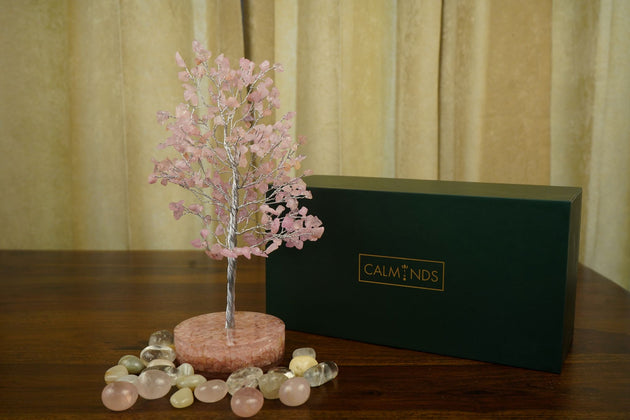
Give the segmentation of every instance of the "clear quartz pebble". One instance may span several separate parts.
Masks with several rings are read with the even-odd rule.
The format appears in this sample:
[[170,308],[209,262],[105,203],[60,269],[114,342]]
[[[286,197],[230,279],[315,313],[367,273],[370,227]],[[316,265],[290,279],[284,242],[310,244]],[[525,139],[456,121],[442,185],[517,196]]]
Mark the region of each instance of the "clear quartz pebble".
[[263,374],[262,368],[254,367],[244,367],[232,373],[227,379],[226,383],[228,388],[228,392],[232,395],[241,388],[246,387],[251,387],[255,388],[258,384],[258,380]]
[[292,354],[292,358],[294,358],[300,356],[309,356],[313,358],[314,359],[316,359],[316,353],[314,349],[309,347],[302,347],[304,348],[299,348],[294,350]]
[[289,368],[281,366],[277,367],[276,367],[269,369],[267,373],[280,373],[284,374],[287,378],[291,378],[295,376],[295,375]]
[[114,382],[119,378],[129,374],[129,373],[126,367],[121,365],[116,365],[111,367],[105,372],[104,379],[107,384]]
[[305,371],[303,377],[307,380],[311,387],[317,387],[322,385],[328,382],[337,377],[338,373],[338,367],[336,363],[331,361],[324,361],[326,362],[321,362]]
[[289,379],[287,376],[282,373],[278,372],[271,372],[261,376],[258,380],[258,386],[263,395],[264,399],[279,399],[279,391],[280,387],[285,381]]
[[172,386],[171,378],[164,372],[159,370],[144,370],[139,376],[135,385],[140,396],[145,399],[150,400],[161,398],[168,394]]
[[154,359],[148,363],[146,367],[161,366],[168,366],[175,367],[175,365],[172,361],[164,359]]
[[177,391],[171,395],[170,400],[171,405],[176,408],[184,408],[190,406],[194,401],[193,391],[189,388],[182,388]]
[[101,397],[103,404],[109,409],[113,411],[121,411],[126,410],[132,406],[136,401],[138,397],[138,392],[135,386],[128,382],[114,382],[105,386],[102,392]]
[[282,403],[288,406],[295,407],[304,404],[309,399],[311,388],[307,380],[302,377],[297,377],[286,380],[281,386],[279,390],[279,398]]
[[164,346],[151,345],[146,347],[141,351],[140,355],[140,359],[146,364],[156,359],[164,359],[168,360],[172,362],[175,360],[176,356],[175,350],[172,347]]
[[233,413],[238,416],[246,418],[251,417],[258,413],[262,407],[264,402],[264,398],[261,392],[257,389],[250,387],[244,387],[236,391],[233,396],[230,403]]
[[292,359],[289,365],[289,369],[298,377],[303,376],[304,372],[308,369],[316,365],[317,365],[317,361],[310,356],[297,356]]
[[179,377],[188,376],[194,375],[194,369],[192,365],[188,363],[183,363],[178,366],[178,375]]
[[206,382],[198,386],[194,390],[194,395],[199,401],[207,403],[211,403],[219,401],[225,397],[228,391],[227,385],[225,381],[218,379],[214,379]]
[[194,375],[186,376],[182,377],[178,377],[176,381],[176,386],[181,389],[182,388],[190,388],[193,390],[198,386],[206,382],[206,378],[198,373]]
[[168,330],[162,330],[154,332],[150,335],[148,343],[149,346],[167,346],[171,347],[174,346],[174,337],[172,332]]
[[145,367],[145,363],[138,357],[134,355],[126,355],[121,357],[121,358],[118,362],[119,365],[125,366],[130,374],[139,374]]

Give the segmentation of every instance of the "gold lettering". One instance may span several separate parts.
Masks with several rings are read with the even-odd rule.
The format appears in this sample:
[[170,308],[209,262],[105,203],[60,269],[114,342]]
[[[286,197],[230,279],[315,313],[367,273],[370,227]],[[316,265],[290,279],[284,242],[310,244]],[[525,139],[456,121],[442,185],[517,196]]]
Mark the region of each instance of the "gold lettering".
[[437,282],[439,281],[438,272],[437,270],[434,270],[431,272],[432,276],[432,282]]
[[372,264],[366,264],[364,267],[364,272],[368,275],[372,275],[373,273],[368,272],[368,266],[371,267],[374,265]]
[[[405,261],[398,262],[380,261],[373,261],[369,263],[360,260],[360,269],[365,277],[360,278],[359,281],[373,282],[385,284],[398,285],[408,285],[408,287],[429,288],[439,287],[444,278],[442,270],[430,261],[418,260],[409,260],[409,264]],[[415,284],[410,284],[408,281],[414,282],[415,279]],[[428,285],[432,283],[435,285]],[[397,259],[402,260],[402,258]]]
[[410,279],[416,279],[422,281],[427,281],[431,280],[433,282],[439,282],[439,270],[434,270],[430,271],[426,269],[419,269],[415,270],[410,267],[409,270],[410,275]]

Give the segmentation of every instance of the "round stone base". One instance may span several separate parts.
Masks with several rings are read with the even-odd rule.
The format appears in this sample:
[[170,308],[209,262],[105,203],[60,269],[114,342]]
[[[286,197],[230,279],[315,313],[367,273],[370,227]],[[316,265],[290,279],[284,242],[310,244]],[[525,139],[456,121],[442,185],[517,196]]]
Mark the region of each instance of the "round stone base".
[[277,364],[283,359],[285,339],[285,325],[279,318],[267,314],[254,312],[236,312],[235,313],[235,329],[225,329],[225,312],[218,312],[201,315],[185,320],[174,328],[174,342],[179,363],[190,363],[196,371],[207,373],[230,373],[242,367],[251,366],[266,368]]

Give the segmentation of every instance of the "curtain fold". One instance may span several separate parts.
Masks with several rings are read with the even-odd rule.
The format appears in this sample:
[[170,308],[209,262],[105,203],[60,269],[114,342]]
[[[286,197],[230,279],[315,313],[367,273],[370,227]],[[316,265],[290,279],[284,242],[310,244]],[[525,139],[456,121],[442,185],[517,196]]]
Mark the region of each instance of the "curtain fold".
[[550,2],[545,0],[537,1],[489,1],[445,1],[443,12],[442,55],[440,82],[440,179],[473,181],[547,184],[549,180],[549,163],[550,43]]
[[[298,134],[307,137],[308,141],[302,152],[307,156],[304,165],[312,168],[321,174],[340,174],[342,169],[341,143],[338,141],[341,129],[340,118],[341,42],[339,35],[340,17],[339,0],[324,0],[316,3],[307,1],[297,1],[296,56],[294,80],[288,81],[291,76],[284,73],[277,77],[284,88],[296,92],[296,110],[298,114],[296,118],[295,129]],[[275,40],[279,40],[291,34],[277,34],[285,28],[277,28]]]
[[0,75],[0,154],[2,161],[0,168],[3,195],[0,207],[1,228],[0,241],[1,248],[69,248],[73,247],[72,230],[72,166],[69,115],[70,111],[68,70],[67,5],[65,1],[37,1],[23,2],[3,1],[0,16]]
[[172,110],[183,97],[173,53],[178,50],[186,60],[192,60],[191,41],[198,38],[215,56],[222,52],[233,61],[244,55],[257,62],[268,60],[282,63],[286,72],[275,74],[283,105],[276,116],[291,110],[298,111],[292,134],[307,136],[305,166],[321,174],[330,174],[582,186],[584,190],[581,261],[630,289],[630,4],[624,0],[477,0],[25,0],[1,0],[0,33],[4,41],[0,47],[0,152],[4,199],[0,205],[0,248],[37,249],[183,249],[197,236],[198,226],[193,217],[174,221],[167,204],[187,197],[184,190],[147,184],[152,158],[163,156],[155,147],[168,135],[155,121],[156,110]]
[[405,178],[438,179],[441,170],[439,155],[442,148],[439,121],[440,108],[439,99],[443,6],[441,1],[425,0],[410,2],[405,1],[397,3],[396,24],[396,46],[395,125],[394,129],[396,157],[394,169],[396,177]]
[[70,140],[71,178],[70,190],[71,197],[72,248],[105,248],[124,249],[129,247],[129,212],[128,189],[119,187],[128,185],[123,72],[121,52],[121,30],[112,32],[111,28],[120,28],[121,11],[116,1],[87,2],[77,1],[69,4],[68,17],[68,60]]
[[557,0],[553,5],[554,37],[553,41],[552,104],[552,142],[550,154],[552,161],[551,183],[581,185],[584,189],[581,240],[581,261],[625,287],[630,289],[630,27],[630,3],[623,0],[607,0],[583,2]]

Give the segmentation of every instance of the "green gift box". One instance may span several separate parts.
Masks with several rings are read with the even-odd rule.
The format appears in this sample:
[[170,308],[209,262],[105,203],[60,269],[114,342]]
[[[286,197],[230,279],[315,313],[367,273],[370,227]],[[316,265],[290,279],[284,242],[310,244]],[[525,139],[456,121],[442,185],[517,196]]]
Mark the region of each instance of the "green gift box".
[[304,178],[314,197],[303,204],[323,221],[325,232],[320,241],[304,243],[304,249],[282,248],[271,254],[266,263],[266,312],[283,319],[288,329],[384,345],[559,373],[572,342],[581,208],[581,189],[576,187],[520,185],[334,176],[312,176]]

